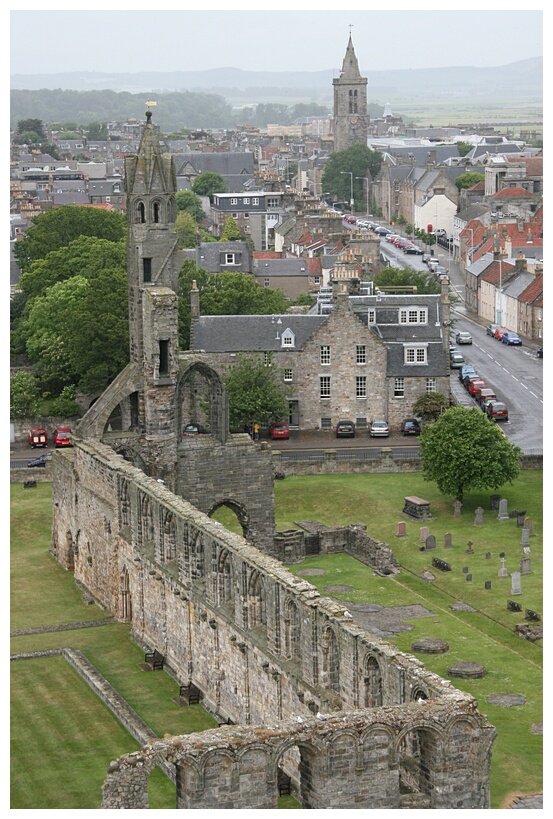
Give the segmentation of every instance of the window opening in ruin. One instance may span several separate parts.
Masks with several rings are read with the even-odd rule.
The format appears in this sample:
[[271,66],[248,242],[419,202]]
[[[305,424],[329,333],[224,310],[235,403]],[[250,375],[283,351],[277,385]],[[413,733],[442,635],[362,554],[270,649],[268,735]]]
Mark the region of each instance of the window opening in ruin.
[[230,499],[227,499],[215,505],[208,513],[208,515],[233,533],[238,534],[247,539],[249,538],[250,522],[249,514],[244,506]]
[[[312,772],[315,755],[309,747],[302,745],[292,745],[284,750],[277,760],[277,784],[279,796],[291,796],[297,803],[299,807],[310,809],[312,806],[310,799],[310,788],[313,782],[313,776]],[[285,807],[294,807],[288,799]]]
[[364,673],[365,695],[365,707],[378,707],[382,705],[382,682],[380,668],[376,657],[368,657],[365,666]]
[[169,375],[169,340],[159,340],[159,375]]
[[121,600],[121,618],[126,621],[132,621],[132,606],[130,588],[129,572],[126,567],[123,567],[120,578]]
[[142,259],[143,275],[143,282],[148,283],[152,282],[152,259],[146,257]]
[[259,625],[266,625],[266,603],[265,590],[261,574],[255,570],[251,576],[248,588],[249,627],[254,628]]
[[300,657],[300,635],[301,623],[298,608],[292,599],[286,601],[284,612],[284,653],[287,658]]
[[323,670],[325,677],[327,687],[336,691],[340,691],[340,658],[337,639],[333,629],[329,626],[323,633]]
[[420,729],[413,729],[401,738],[398,749],[398,756],[400,783],[400,795],[415,794],[430,796],[431,790],[431,782],[428,774],[432,769],[431,754],[433,741],[430,732]]

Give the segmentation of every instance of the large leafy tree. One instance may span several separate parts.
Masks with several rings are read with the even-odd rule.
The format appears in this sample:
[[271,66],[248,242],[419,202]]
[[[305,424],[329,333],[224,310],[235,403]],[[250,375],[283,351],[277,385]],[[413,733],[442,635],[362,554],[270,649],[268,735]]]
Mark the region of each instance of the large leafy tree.
[[412,287],[416,288],[416,293],[431,294],[436,294],[441,292],[441,284],[437,277],[429,273],[422,271],[419,272],[407,269],[389,267],[381,270],[378,274],[374,276],[374,285],[376,289],[393,292],[395,288]]
[[181,190],[176,193],[175,199],[178,211],[184,211],[190,214],[195,220],[199,220],[204,216],[201,199],[193,190]]
[[451,407],[436,422],[423,428],[419,441],[420,451],[423,461],[423,478],[428,481],[435,481],[441,493],[453,496],[462,501],[466,490],[495,490],[516,478],[520,470],[520,449],[509,441],[497,425],[477,408]]
[[193,261],[188,260],[184,264],[179,275],[179,343],[182,349],[188,349],[190,345],[190,292],[194,280],[199,291],[200,303],[200,311],[202,315],[239,315],[284,313],[291,304],[282,290],[277,290],[260,286],[250,274],[237,272],[228,272],[211,274],[202,268],[197,268]]
[[117,242],[126,236],[126,216],[119,211],[107,211],[101,208],[78,206],[62,206],[45,212],[34,217],[24,239],[14,245],[14,255],[22,272],[26,272],[34,261],[45,258],[50,252],[66,246],[81,236],[91,236]]
[[225,182],[223,178],[220,174],[212,172],[206,172],[204,173],[200,173],[194,180],[192,187],[193,192],[200,196],[207,196],[211,198],[214,193],[223,193],[227,190]]
[[198,242],[216,242],[217,240],[214,236],[199,226],[191,214],[187,211],[182,211],[177,214],[175,229],[179,247],[184,248],[191,248],[196,246]]
[[334,195],[340,200],[349,202],[351,195],[351,187],[353,182],[353,196],[360,209],[365,209],[366,193],[364,178],[374,178],[379,172],[382,160],[382,154],[377,151],[373,151],[366,146],[360,144],[332,154],[326,164],[322,179],[322,190]]
[[38,411],[40,397],[39,386],[35,377],[30,373],[23,371],[19,371],[12,376],[10,380],[10,418],[27,418],[35,416]]
[[476,172],[467,172],[460,175],[455,179],[455,184],[458,190],[465,189],[472,187],[478,183],[483,182],[485,178],[484,174]]
[[449,407],[449,401],[448,397],[441,393],[433,392],[421,395],[415,402],[413,406],[413,414],[416,416],[428,421],[434,421]]
[[280,420],[288,414],[288,402],[281,375],[277,369],[269,363],[265,364],[261,358],[244,355],[240,355],[236,364],[229,367],[224,377],[229,401],[229,420],[231,429],[241,429],[246,425],[251,426],[254,422],[265,424]]

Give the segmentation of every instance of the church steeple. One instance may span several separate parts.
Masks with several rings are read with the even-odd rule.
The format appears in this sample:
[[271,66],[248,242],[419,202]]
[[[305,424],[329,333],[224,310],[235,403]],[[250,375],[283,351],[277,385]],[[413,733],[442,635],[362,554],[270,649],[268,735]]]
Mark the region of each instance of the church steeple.
[[357,58],[350,33],[341,71],[339,77],[333,80],[334,92],[334,151],[344,150],[356,144],[367,144],[369,118],[367,114],[367,89],[368,79],[361,76]]

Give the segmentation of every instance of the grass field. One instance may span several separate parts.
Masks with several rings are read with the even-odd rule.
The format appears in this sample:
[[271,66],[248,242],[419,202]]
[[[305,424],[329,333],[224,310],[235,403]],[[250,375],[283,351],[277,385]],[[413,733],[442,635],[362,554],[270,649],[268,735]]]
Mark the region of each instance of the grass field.
[[[425,484],[419,474],[402,475],[338,476],[288,478],[275,484],[277,529],[290,528],[297,520],[318,519],[327,525],[366,522],[369,534],[389,543],[402,570],[395,578],[375,577],[370,569],[343,554],[312,558],[290,568],[295,572],[311,566],[323,569],[325,574],[308,578],[324,595],[327,585],[349,585],[353,591],[334,596],[353,603],[372,602],[387,606],[420,603],[431,611],[433,616],[411,620],[412,630],[401,632],[391,641],[408,654],[413,640],[424,635],[448,640],[449,654],[420,656],[430,670],[446,677],[449,666],[458,659],[484,662],[488,674],[482,679],[457,683],[476,697],[480,708],[499,731],[493,750],[491,780],[492,807],[500,808],[511,793],[539,792],[542,788],[542,735],[528,732],[531,725],[542,721],[542,647],[519,638],[513,630],[522,617],[506,610],[511,581],[498,579],[499,551],[505,552],[509,572],[518,569],[520,533],[515,520],[499,521],[489,509],[489,494],[466,495],[461,519],[453,518],[452,499],[443,498],[432,484]],[[20,660],[11,664],[12,694],[11,752],[12,756],[11,808],[97,808],[101,800],[101,786],[110,761],[138,746],[62,657],[54,657]],[[17,484],[11,486],[12,630],[106,618],[106,611],[85,604],[70,575],[61,569],[48,552],[51,522],[49,483],[27,491]],[[71,646],[80,649],[159,736],[205,730],[216,723],[199,705],[181,709],[171,700],[178,692],[176,682],[164,673],[146,674],[139,668],[143,653],[130,641],[128,625],[113,623],[96,627],[11,637],[11,654]],[[533,520],[535,534],[531,539],[532,574],[521,577],[523,593],[518,599],[524,607],[542,612],[542,473],[524,471],[515,484],[501,489],[511,508],[526,509]],[[429,500],[436,519],[428,525],[439,545],[435,553],[420,552],[418,524],[407,522],[407,538],[394,538],[406,494],[417,494]],[[174,785],[158,771],[148,782],[151,807],[174,807]],[[434,554],[450,562],[454,571],[439,576],[430,584],[419,578]],[[487,704],[491,693],[514,693],[526,696],[526,705],[508,708]],[[448,606],[460,598],[478,611],[453,613]],[[478,505],[485,509],[485,525],[474,526],[474,511]],[[453,549],[443,549],[443,534],[452,532]],[[468,564],[474,580],[468,584],[460,568]],[[475,555],[465,554],[467,541],[472,540]],[[281,801],[279,808],[297,807],[297,803]],[[483,589],[486,579],[492,579],[492,590]],[[224,522],[232,529],[237,523],[230,518]]]

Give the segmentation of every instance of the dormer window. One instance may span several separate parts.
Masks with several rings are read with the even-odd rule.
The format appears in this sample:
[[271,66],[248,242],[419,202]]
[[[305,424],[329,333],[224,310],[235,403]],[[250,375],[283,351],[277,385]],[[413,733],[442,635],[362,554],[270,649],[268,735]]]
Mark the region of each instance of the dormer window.
[[281,334],[281,343],[282,347],[295,347],[295,336],[293,332],[288,328]]
[[416,306],[409,307],[400,309],[399,314],[399,324],[428,324],[428,314],[426,306],[423,308]]

